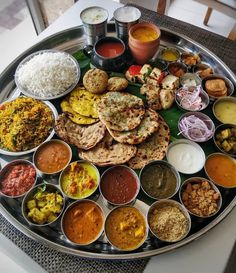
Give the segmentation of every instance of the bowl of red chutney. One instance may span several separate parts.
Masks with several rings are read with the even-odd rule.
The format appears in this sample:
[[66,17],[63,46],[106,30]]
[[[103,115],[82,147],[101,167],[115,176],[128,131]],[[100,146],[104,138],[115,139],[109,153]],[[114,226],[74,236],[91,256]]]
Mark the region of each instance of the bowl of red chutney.
[[15,160],[9,163],[3,167],[0,173],[0,194],[6,197],[14,198],[18,198],[22,197],[36,184],[37,176],[36,168],[34,166],[31,162],[27,160],[19,159],[20,160]]
[[125,65],[127,60],[127,56],[126,47],[124,43],[121,39],[114,37],[106,37],[99,39],[95,44],[92,51],[88,54],[91,55],[91,64],[96,67],[107,71],[120,71]]
[[125,205],[130,204],[134,202],[139,192],[140,188],[140,184],[139,179],[136,173],[130,168],[124,165],[118,165],[109,168],[103,173],[101,177],[101,181],[99,186],[101,194],[104,200],[107,205],[116,206]]

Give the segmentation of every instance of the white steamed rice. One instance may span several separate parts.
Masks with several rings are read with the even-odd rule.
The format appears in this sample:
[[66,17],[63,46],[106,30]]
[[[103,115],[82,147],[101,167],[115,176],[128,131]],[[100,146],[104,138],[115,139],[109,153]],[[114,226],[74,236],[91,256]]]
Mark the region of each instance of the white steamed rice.
[[44,52],[34,56],[27,62],[20,67],[17,74],[18,80],[20,84],[26,91],[43,98],[46,97],[51,97],[59,95],[66,91],[77,79],[77,71],[75,63],[72,60],[68,54],[61,52]]

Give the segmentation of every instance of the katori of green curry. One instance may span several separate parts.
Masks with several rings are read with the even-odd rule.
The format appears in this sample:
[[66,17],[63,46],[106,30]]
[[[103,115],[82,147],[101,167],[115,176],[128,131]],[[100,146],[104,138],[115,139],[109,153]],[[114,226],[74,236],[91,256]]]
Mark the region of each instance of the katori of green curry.
[[141,177],[141,184],[146,193],[152,197],[156,199],[161,199],[168,198],[174,194],[176,190],[177,184],[177,179],[170,167],[160,164],[155,164],[149,166],[143,170]]

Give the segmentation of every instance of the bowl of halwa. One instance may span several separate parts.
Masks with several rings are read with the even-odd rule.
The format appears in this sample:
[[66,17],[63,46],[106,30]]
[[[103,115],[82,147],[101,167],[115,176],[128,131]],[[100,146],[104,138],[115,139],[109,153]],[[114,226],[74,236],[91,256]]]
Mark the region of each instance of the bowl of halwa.
[[50,225],[56,222],[61,216],[65,206],[65,199],[60,189],[56,185],[45,183],[43,183],[36,186],[29,191],[25,196],[22,203],[22,213],[25,219],[30,225],[41,226],[45,226]]
[[185,207],[178,202],[173,200],[159,200],[152,204],[149,209],[147,217],[148,221],[149,228],[152,234],[158,239],[166,242],[173,243],[181,240],[185,238],[189,232],[191,227],[191,219],[188,212]]
[[136,207],[128,206],[121,206],[113,209],[107,216],[105,222],[105,233],[108,240],[111,245],[117,249],[121,251],[132,251],[138,248],[143,244],[147,237],[148,233],[148,229],[145,217]]

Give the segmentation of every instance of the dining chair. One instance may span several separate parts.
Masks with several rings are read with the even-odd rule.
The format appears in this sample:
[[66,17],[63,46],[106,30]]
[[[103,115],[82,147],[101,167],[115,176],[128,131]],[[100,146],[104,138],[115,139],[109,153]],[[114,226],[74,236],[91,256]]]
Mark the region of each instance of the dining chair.
[[[204,25],[208,25],[209,20],[213,10],[216,10],[236,20],[236,1],[234,0],[193,0],[207,6],[208,7],[203,22]],[[228,38],[232,40],[236,40],[236,22],[228,36]]]

